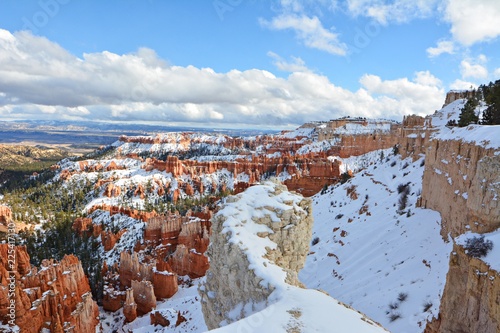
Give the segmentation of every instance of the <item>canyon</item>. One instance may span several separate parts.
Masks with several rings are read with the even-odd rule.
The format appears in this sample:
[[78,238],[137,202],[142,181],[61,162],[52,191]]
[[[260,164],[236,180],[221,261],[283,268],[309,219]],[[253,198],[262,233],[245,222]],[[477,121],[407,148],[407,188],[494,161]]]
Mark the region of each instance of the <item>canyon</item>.
[[[430,116],[405,116],[401,124],[392,121],[349,118],[307,123],[293,131],[284,131],[278,134],[244,137],[186,132],[160,134],[152,136],[124,136],[92,158],[66,159],[52,166],[53,180],[69,187],[89,182],[84,210],[72,220],[71,230],[79,237],[96,241],[103,294],[93,301],[90,285],[77,258],[70,254],[59,261],[45,260],[39,269],[31,266],[26,248],[18,247],[17,290],[19,320],[16,324],[27,332],[54,331],[90,332],[92,328],[136,330],[139,324],[186,331],[199,320],[207,324],[198,326],[200,332],[208,328],[227,333],[238,324],[254,329],[251,318],[270,323],[269,308],[279,312],[276,323],[297,331],[301,326],[320,327],[331,320],[345,320],[364,331],[384,331],[378,324],[344,304],[350,304],[394,332],[410,331],[432,333],[471,332],[495,332],[499,330],[498,268],[486,259],[471,256],[459,239],[468,235],[484,235],[492,239],[500,226],[500,206],[498,198],[500,179],[499,144],[492,134],[498,128],[474,125],[464,128],[447,128],[445,123],[456,118],[468,95],[464,92],[449,92],[443,109]],[[200,305],[197,313],[188,315],[178,299],[201,283],[199,296],[190,296],[189,301]],[[319,314],[323,310],[306,299],[314,299],[325,308],[344,316],[320,319],[294,300],[302,300]],[[2,259],[2,289],[0,308],[7,304],[6,260]],[[1,205],[0,223],[4,225],[13,219],[10,207]],[[325,290],[340,302],[309,289],[304,286]],[[403,206],[400,189],[409,189]],[[378,266],[362,261],[368,254]],[[104,319],[100,321],[96,300],[102,308]],[[6,258],[7,248],[0,247],[0,258]],[[23,320],[29,313],[35,320]],[[4,325],[6,313],[0,312]]]
[[9,281],[7,277],[15,277],[15,323],[22,332],[37,333],[45,329],[54,332],[72,331],[77,332],[94,333],[99,323],[99,312],[97,304],[92,298],[89,284],[78,258],[72,255],[67,255],[59,262],[52,260],[45,260],[39,269],[30,265],[30,258],[25,247],[15,246],[15,267],[12,268],[7,260],[9,251],[9,244],[0,244],[0,267],[2,279],[0,289],[1,318],[7,318],[9,298]]

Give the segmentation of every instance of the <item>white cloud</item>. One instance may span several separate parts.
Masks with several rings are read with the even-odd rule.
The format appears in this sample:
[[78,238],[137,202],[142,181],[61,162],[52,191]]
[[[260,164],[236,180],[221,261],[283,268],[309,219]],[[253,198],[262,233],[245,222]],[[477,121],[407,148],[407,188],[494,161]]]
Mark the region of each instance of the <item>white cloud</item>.
[[292,55],[292,61],[287,61],[277,54],[273,52],[270,51],[266,54],[270,57],[274,59],[273,64],[280,70],[288,72],[309,72],[310,70],[305,64],[305,62],[299,57],[293,57]]
[[317,119],[329,119],[347,115],[401,119],[403,115],[413,113],[428,114],[441,105],[445,94],[440,81],[428,72],[418,72],[413,79],[382,80],[379,76],[366,75],[361,78],[362,89],[351,91],[335,85],[326,77],[306,70],[305,64],[299,57],[288,63],[276,55],[270,54],[284,70],[294,70],[287,78],[279,78],[267,71],[255,69],[244,71],[233,70],[226,73],[218,73],[209,68],[184,67],[168,65],[150,49],[140,49],[137,53],[120,55],[108,52],[86,54],[81,58],[76,57],[49,40],[23,32],[13,34],[0,29],[0,114],[16,119],[42,117],[46,119],[79,119],[101,121],[113,120],[124,121],[155,121],[226,126],[274,126],[278,128],[291,124],[295,125]]
[[476,63],[472,63],[468,60],[463,60],[460,65],[460,69],[462,77],[463,78],[483,79],[483,80],[488,78],[488,71],[486,67],[480,64]]
[[494,80],[499,80],[500,78],[500,68],[498,68],[494,70]]
[[476,88],[477,86],[476,84],[471,82],[458,79],[457,80],[450,84],[450,89],[453,90],[470,90],[472,86],[472,88]]
[[455,47],[453,41],[451,41],[444,40],[438,42],[436,47],[430,47],[426,50],[429,57],[436,57],[444,53],[451,54],[455,53]]
[[392,1],[376,0],[347,0],[347,9],[353,16],[363,16],[370,17],[382,24],[386,24],[390,22],[395,22],[399,23],[406,22],[414,18],[421,18],[431,16],[439,0],[421,0],[417,1],[399,0]]
[[338,34],[332,32],[324,27],[318,17],[316,16],[309,17],[303,14],[290,14],[286,13],[278,16],[274,17],[269,21],[262,19],[258,20],[262,26],[275,30],[290,30],[294,31],[298,39],[302,41],[307,47],[327,52],[336,55],[346,55],[346,45],[340,42]]
[[451,25],[451,32],[454,38],[464,45],[469,46],[475,43],[495,38],[500,35],[500,26],[499,22],[500,12],[500,1],[496,0],[454,0],[446,2],[445,14],[445,18]]

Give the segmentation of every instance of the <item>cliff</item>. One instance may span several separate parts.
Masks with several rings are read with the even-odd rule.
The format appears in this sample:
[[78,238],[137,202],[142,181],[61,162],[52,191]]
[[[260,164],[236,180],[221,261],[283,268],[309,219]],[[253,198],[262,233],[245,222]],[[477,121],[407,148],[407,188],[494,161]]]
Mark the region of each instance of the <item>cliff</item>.
[[212,221],[213,229],[208,254],[211,260],[211,266],[207,274],[206,283],[200,287],[203,312],[207,326],[217,332],[232,332],[238,330],[257,331],[264,329],[269,332],[288,331],[331,331],[334,326],[338,332],[386,332],[382,328],[361,315],[320,292],[300,288],[301,284],[298,280],[297,273],[303,267],[309,247],[312,221],[311,200],[287,191],[285,186],[267,181],[265,184],[252,187],[240,194],[228,198]]
[[[65,256],[59,263],[53,260],[45,260],[39,270],[29,265],[29,256],[24,247],[16,247],[16,265],[15,269],[16,283],[16,317],[15,322],[22,332],[35,333],[41,332],[47,329],[55,332],[64,330],[76,333],[94,333],[99,323],[99,313],[97,305],[92,299],[88,282],[78,258],[72,255]],[[1,273],[0,304],[9,300],[8,295],[7,278],[9,269],[7,260],[8,244],[0,244],[0,267]],[[2,306],[0,315],[4,324],[10,319],[6,315],[6,307]]]
[[500,294],[500,273],[492,268],[482,260],[468,255],[462,246],[455,244],[451,255],[445,289],[442,297],[439,317],[428,324],[424,333],[454,333],[458,332],[465,333],[493,333],[500,332],[500,302],[498,298]]
[[[452,133],[448,133],[447,136],[437,136],[430,143],[426,155],[422,189],[421,206],[441,212],[442,222],[441,234],[445,239],[449,233],[453,238],[468,231],[484,233],[496,230],[500,225],[500,202],[495,198],[500,188],[499,182],[500,158],[497,153],[498,148],[490,147],[482,141],[469,141],[465,139],[451,139]],[[454,129],[456,135],[476,135],[480,138],[488,138],[487,131],[491,128],[479,126],[474,128]]]

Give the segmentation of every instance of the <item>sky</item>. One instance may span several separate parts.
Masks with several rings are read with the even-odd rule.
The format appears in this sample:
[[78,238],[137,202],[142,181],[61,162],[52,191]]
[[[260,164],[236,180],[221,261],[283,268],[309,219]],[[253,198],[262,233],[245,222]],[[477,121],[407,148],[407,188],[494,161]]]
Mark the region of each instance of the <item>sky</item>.
[[290,128],[312,120],[327,120],[345,116],[394,119],[401,121],[405,114],[427,115],[442,107],[447,90],[466,89],[500,79],[500,0],[315,0],[193,0],[189,1],[145,0],[0,0],[0,120],[52,120],[121,122],[232,128]]

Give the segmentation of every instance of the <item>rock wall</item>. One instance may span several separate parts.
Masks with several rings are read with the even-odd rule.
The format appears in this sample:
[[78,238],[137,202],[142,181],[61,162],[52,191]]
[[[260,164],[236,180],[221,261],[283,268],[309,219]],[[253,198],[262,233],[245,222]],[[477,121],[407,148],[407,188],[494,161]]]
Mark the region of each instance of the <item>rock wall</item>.
[[[218,328],[222,322],[227,324],[241,319],[255,311],[261,310],[276,286],[264,283],[262,275],[249,268],[251,264],[249,254],[237,243],[230,241],[232,234],[225,231],[224,222],[233,217],[226,214],[225,207],[229,211],[234,208],[247,192],[235,196],[229,197],[219,213],[212,220],[213,229],[208,252],[210,259],[210,268],[207,273],[206,283],[200,290],[202,297],[202,305],[205,321],[209,329]],[[268,237],[277,246],[263,254],[270,262],[282,268],[286,273],[286,282],[292,285],[300,285],[297,276],[298,271],[303,267],[309,247],[312,225],[311,200],[295,196],[289,201],[284,202],[283,207],[275,208],[271,206],[272,199],[278,197],[283,193],[288,193],[286,186],[273,184],[269,194],[269,206],[263,207],[255,206],[253,222],[261,226],[263,231],[258,233],[258,237],[263,239]],[[242,206],[243,211],[251,208]],[[241,221],[241,223],[250,223],[250,221]],[[248,189],[253,190],[261,185]],[[277,216],[273,220],[270,216]]]
[[455,244],[450,259],[450,266],[443,295],[441,301],[439,317],[428,324],[424,333],[495,333],[500,332],[500,273],[492,269],[481,260],[467,255],[462,247]]
[[9,207],[8,207],[4,205],[0,205],[0,224],[7,225],[12,219],[12,213]]
[[445,102],[443,106],[444,107],[449,104],[459,99],[471,98],[474,97],[474,91],[449,91],[446,95]]
[[[72,255],[65,256],[59,263],[53,260],[45,260],[39,270],[29,265],[29,257],[25,247],[17,246],[16,251],[16,264],[15,268],[16,284],[16,324],[20,327],[21,332],[38,333],[45,329],[54,332],[70,331],[76,333],[95,333],[96,328],[99,324],[99,313],[97,304],[92,299],[89,284],[78,258]],[[8,299],[8,273],[11,269],[8,265],[8,244],[0,244],[0,271],[1,275],[0,296],[0,318],[5,324],[9,319],[6,315],[6,303]]]
[[486,149],[476,144],[457,140],[431,140],[426,153],[420,206],[440,212],[442,219],[441,235],[446,239],[448,234],[455,237],[469,230],[475,232],[483,233],[495,230],[500,226],[500,201],[495,199],[495,193],[500,193],[500,156],[496,155],[494,148]]

